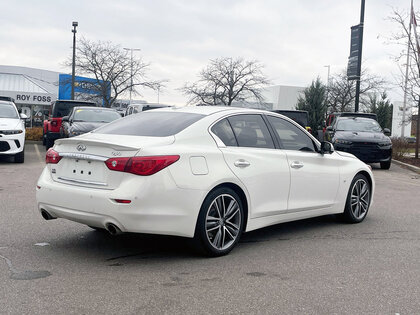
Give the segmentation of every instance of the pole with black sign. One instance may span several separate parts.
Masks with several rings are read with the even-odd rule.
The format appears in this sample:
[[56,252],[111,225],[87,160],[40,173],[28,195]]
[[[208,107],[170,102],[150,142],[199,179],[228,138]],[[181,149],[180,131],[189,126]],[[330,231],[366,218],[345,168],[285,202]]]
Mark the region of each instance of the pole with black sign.
[[356,80],[355,108],[355,112],[359,111],[360,84],[361,74],[361,68],[362,50],[363,38],[364,18],[365,4],[365,0],[361,0],[361,7],[360,24],[351,27],[351,41],[350,54],[348,62],[347,74],[348,80]]
[[76,27],[78,26],[78,22],[74,22],[72,23],[73,29],[72,31],[73,35],[73,47],[72,66],[72,73],[71,92],[71,100],[74,100],[74,96],[75,78],[75,58],[76,40]]

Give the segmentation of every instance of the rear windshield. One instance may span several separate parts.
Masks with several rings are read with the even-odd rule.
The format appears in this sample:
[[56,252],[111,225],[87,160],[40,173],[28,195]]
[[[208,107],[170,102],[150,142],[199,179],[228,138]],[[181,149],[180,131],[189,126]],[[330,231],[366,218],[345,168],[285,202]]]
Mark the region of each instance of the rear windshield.
[[151,111],[147,111],[134,115],[130,115],[99,128],[92,132],[102,134],[129,135],[140,136],[163,137],[177,134],[178,133],[205,116],[200,114],[179,112]]
[[91,109],[76,109],[76,110],[73,115],[73,121],[94,122],[99,122],[108,123],[117,119],[121,118],[121,115],[117,112],[113,110],[109,110],[97,108],[93,108]]
[[74,106],[95,106],[95,104],[94,103],[78,102],[73,102],[57,101],[54,106],[53,109],[53,114],[52,112],[53,117],[61,117],[69,115]]

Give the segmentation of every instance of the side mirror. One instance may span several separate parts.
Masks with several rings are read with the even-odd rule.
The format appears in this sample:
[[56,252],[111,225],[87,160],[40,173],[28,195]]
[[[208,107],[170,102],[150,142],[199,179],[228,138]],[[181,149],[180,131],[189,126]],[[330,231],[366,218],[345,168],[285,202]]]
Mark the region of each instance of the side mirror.
[[330,154],[334,152],[334,149],[333,144],[327,141],[322,141],[321,144],[321,148],[320,153],[323,154]]
[[333,131],[333,127],[331,125],[326,127],[326,131],[330,132]]
[[22,113],[20,113],[20,118],[25,120],[29,118],[28,117],[26,114]]
[[63,122],[69,122],[69,116],[63,116],[62,119]]
[[391,136],[391,132],[388,128],[384,128],[384,130],[383,131],[386,136]]

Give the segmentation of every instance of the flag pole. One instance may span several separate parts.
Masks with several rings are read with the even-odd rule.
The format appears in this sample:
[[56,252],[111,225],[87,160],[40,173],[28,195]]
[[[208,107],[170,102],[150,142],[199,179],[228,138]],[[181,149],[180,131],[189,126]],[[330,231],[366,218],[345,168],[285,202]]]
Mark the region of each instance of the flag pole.
[[404,91],[403,110],[402,117],[401,134],[401,138],[404,139],[405,135],[405,122],[406,116],[405,118],[407,99],[407,94],[408,74],[410,60],[409,57],[410,52],[411,32],[411,27],[413,19],[413,13],[414,15],[413,8],[413,0],[411,0],[410,20],[409,25],[409,31],[407,48],[406,69],[405,78]]

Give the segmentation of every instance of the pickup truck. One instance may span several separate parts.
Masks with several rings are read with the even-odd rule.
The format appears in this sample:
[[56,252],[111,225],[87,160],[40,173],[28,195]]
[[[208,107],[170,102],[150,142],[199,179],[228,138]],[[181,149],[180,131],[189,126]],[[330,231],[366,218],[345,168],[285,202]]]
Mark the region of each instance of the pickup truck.
[[57,100],[52,103],[49,113],[49,118],[43,121],[43,143],[46,147],[47,150],[53,146],[55,140],[61,138],[60,131],[62,123],[62,116],[68,116],[72,109],[76,106],[99,106],[95,103],[91,102],[76,100]]

